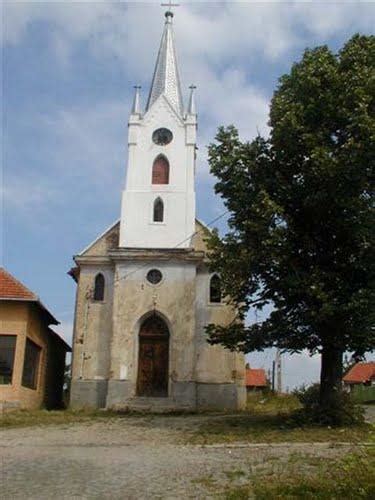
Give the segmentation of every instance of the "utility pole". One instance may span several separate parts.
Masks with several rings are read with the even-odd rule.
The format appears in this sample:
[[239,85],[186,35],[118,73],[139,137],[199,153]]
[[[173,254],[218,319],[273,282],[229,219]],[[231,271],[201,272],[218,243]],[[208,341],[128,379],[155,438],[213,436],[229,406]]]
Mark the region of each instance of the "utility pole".
[[275,361],[273,361],[272,364],[272,380],[271,384],[272,392],[276,391],[275,390]]
[[276,389],[279,394],[282,392],[282,376],[281,369],[282,371],[281,362],[281,358],[280,349],[278,348],[277,347],[275,360],[276,368],[276,381],[277,379]]

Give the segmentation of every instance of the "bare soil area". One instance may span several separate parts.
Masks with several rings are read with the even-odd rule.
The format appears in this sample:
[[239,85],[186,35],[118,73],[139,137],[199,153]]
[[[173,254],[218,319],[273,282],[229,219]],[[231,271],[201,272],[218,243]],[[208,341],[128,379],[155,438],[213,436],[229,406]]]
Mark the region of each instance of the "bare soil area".
[[4,429],[0,431],[1,495],[3,499],[120,499],[161,498],[165,499],[188,498],[216,498],[219,491],[228,486],[239,486],[259,473],[278,474],[291,467],[295,470],[308,472],[309,467],[324,459],[334,459],[356,449],[358,445],[333,443],[244,443],[188,444],[196,441],[190,439],[200,426],[208,427],[211,422],[228,417],[197,415],[173,416],[128,416],[114,418],[96,419],[74,423]]

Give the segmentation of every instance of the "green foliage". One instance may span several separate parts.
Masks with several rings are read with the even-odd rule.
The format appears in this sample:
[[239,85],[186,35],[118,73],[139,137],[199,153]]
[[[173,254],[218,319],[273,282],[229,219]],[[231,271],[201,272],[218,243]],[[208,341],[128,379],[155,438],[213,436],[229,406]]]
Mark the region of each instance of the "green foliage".
[[[271,133],[268,139],[258,137],[250,143],[241,141],[236,127],[219,128],[215,142],[209,146],[209,160],[212,173],[217,177],[216,192],[222,196],[229,211],[228,232],[222,240],[214,233],[209,242],[212,268],[221,273],[224,294],[230,297],[239,312],[237,320],[228,326],[208,325],[209,342],[246,352],[277,346],[285,351],[296,352],[308,349],[310,353],[326,353],[322,383],[321,402],[327,402],[339,385],[342,368],[342,353],[349,350],[359,356],[375,347],[375,231],[374,208],[375,122],[375,37],[355,35],[336,56],[325,46],[305,51],[301,61],[293,65],[290,73],[282,77],[272,99],[269,122]],[[244,327],[244,320],[250,308],[263,309],[267,305],[273,310],[264,321]]]
[[292,392],[299,400],[304,408],[295,412],[293,418],[295,421],[305,425],[308,424],[313,424],[343,426],[362,424],[364,421],[364,413],[363,408],[355,404],[348,394],[340,391],[335,399],[336,404],[332,404],[329,408],[322,408],[320,404],[320,384],[314,384],[307,387],[302,387]]
[[210,240],[212,266],[221,273],[224,289],[239,308],[242,320],[250,307],[262,308],[268,303],[275,308],[266,321],[244,328],[241,323],[222,328],[212,325],[208,328],[211,340],[247,352],[276,345],[295,352],[306,348],[313,352],[319,350],[324,342],[361,354],[375,346],[374,329],[374,245],[375,241],[373,200],[375,153],[375,38],[355,35],[336,57],[326,46],[306,51],[301,61],[293,66],[290,74],[282,77],[272,100],[270,116],[271,135],[268,140],[258,137],[251,143],[241,141],[235,127],[219,128],[215,143],[209,146],[209,160],[212,172],[218,179],[215,187],[230,212],[228,233],[222,241],[215,233]]

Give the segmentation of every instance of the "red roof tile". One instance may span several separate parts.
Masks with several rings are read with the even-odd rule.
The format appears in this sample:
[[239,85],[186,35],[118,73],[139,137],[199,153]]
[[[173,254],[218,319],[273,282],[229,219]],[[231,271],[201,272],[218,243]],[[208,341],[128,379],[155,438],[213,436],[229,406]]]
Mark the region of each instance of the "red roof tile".
[[261,387],[267,386],[266,374],[264,369],[255,369],[247,368],[246,371],[246,386]]
[[349,384],[354,383],[363,383],[375,379],[375,362],[370,362],[366,363],[362,362],[358,363],[351,368],[347,374],[343,377],[343,381]]
[[0,268],[0,298],[5,299],[16,299],[33,300],[37,300],[37,296],[26,287],[22,283],[17,280],[3,268]]
[[60,324],[57,320],[49,311],[43,304],[39,299],[37,295],[32,292],[24,285],[15,278],[3,268],[0,268],[0,300],[26,301],[35,302],[38,306],[47,316],[49,323],[47,324]]

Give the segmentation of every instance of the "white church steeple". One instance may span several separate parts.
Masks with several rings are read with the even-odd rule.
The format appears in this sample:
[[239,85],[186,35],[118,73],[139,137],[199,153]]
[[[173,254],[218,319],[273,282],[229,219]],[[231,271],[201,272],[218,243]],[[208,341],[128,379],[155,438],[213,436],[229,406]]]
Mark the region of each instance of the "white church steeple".
[[165,15],[166,19],[156,63],[145,113],[141,113],[138,87],[136,91],[128,126],[128,156],[126,182],[122,197],[122,208],[120,230],[120,246],[128,248],[187,248],[191,246],[191,236],[194,232],[195,224],[195,190],[194,183],[196,136],[196,113],[194,101],[194,88],[192,87],[186,116],[184,112],[180,80],[178,70],[172,22],[173,14],[168,11]]
[[169,101],[182,117],[183,111],[183,103],[181,91],[181,87],[178,69],[177,62],[172,21],[173,17],[173,13],[168,10],[165,14],[166,19],[163,33],[158,54],[151,86],[147,104],[146,111],[153,105],[160,95],[164,94]]

